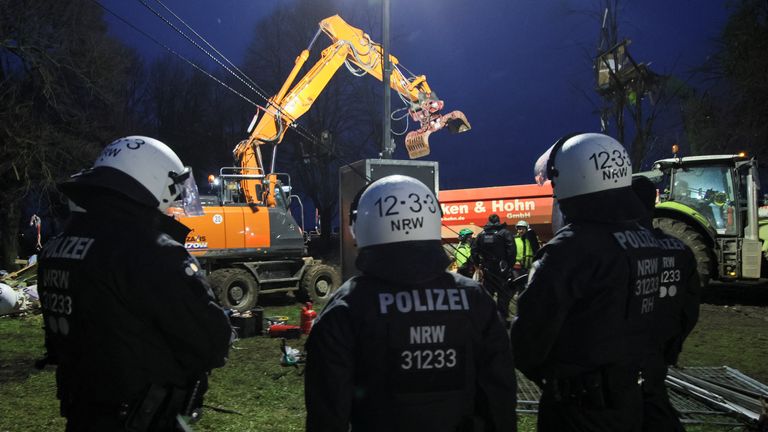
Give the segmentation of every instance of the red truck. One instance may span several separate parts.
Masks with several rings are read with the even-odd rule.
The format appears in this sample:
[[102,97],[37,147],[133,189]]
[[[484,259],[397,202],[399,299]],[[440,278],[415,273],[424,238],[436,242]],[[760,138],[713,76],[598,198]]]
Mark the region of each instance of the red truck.
[[459,229],[468,228],[477,234],[488,221],[488,216],[495,213],[512,228],[519,220],[525,220],[536,232],[541,242],[546,242],[552,237],[551,218],[553,199],[552,185],[548,182],[541,186],[534,184],[449,190],[440,190],[439,197],[443,213],[442,222],[442,237],[444,241],[455,242]]

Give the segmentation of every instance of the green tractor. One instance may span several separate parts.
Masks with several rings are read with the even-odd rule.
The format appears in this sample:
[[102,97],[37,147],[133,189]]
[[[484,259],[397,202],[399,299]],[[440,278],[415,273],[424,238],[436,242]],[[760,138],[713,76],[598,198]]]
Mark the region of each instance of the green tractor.
[[711,281],[738,282],[760,282],[762,262],[768,250],[768,242],[763,242],[768,236],[768,219],[759,219],[759,188],[757,160],[740,155],[711,155],[664,159],[655,162],[651,171],[636,173],[651,179],[657,186],[659,197],[654,216],[654,226],[680,239],[692,249],[697,261],[702,284],[706,286]]

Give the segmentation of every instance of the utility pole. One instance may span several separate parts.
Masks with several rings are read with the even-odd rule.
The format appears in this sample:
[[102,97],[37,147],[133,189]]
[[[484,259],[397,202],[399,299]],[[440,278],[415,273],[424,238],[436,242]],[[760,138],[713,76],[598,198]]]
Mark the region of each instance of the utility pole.
[[389,56],[390,28],[390,4],[389,0],[382,0],[382,62],[384,95],[383,99],[384,107],[383,111],[382,134],[381,159],[391,159],[394,148],[391,137],[391,119],[390,115],[391,105],[391,95],[390,84],[392,67]]

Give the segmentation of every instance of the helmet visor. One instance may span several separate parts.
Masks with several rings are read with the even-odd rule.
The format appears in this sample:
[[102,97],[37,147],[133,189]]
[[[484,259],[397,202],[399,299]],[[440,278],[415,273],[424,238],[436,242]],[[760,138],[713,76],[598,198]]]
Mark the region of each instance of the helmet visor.
[[545,184],[546,181],[551,180],[549,177],[551,171],[549,166],[551,153],[557,144],[554,144],[539,157],[536,162],[534,168],[534,177],[537,184],[541,186]]
[[199,193],[192,171],[192,167],[186,167],[184,172],[176,178],[181,181],[179,186],[181,190],[179,198],[182,208],[187,216],[191,217],[204,215]]

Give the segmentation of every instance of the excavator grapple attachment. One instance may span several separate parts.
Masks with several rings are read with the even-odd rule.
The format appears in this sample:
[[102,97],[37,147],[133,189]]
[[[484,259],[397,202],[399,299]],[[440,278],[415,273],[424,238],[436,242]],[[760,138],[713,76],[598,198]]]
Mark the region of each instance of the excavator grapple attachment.
[[449,113],[442,116],[443,123],[447,124],[451,133],[462,133],[467,131],[471,129],[471,126],[466,117],[464,113],[460,111],[453,111]]
[[433,130],[426,130],[412,131],[407,134],[405,138],[405,144],[410,159],[416,159],[428,155],[430,151],[428,139]]
[[416,131],[409,132],[406,136],[405,143],[408,152],[409,158],[414,159],[428,155],[430,153],[429,140],[429,135],[433,132],[440,130],[447,126],[452,133],[461,133],[470,130],[471,126],[466,117],[461,111],[453,111],[443,115],[433,113],[427,125]]

